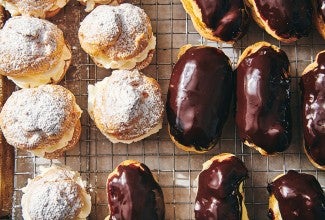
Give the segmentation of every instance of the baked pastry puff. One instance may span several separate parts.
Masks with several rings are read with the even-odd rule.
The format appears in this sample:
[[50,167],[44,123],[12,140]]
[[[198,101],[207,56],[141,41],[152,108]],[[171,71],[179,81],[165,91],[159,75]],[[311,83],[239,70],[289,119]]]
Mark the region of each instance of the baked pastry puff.
[[67,4],[69,0],[15,0],[0,0],[0,4],[4,6],[6,10],[10,12],[11,16],[15,16],[22,15],[41,18],[49,18],[54,16]]
[[259,151],[263,155],[271,155],[286,150],[290,145],[292,133],[292,125],[290,107],[290,86],[289,61],[287,56],[284,51],[277,47],[266,42],[259,42],[246,48],[239,58],[238,65],[236,71],[236,90],[237,98],[236,123],[240,137],[244,144]]
[[229,153],[223,153],[212,158],[203,164],[203,169],[200,173],[197,179],[198,181],[198,189],[194,207],[195,219],[213,219],[217,220],[232,219],[248,220],[248,216],[244,200],[243,181],[248,178],[248,171],[243,162],[238,158],[236,156]]
[[122,4],[118,6],[101,5],[96,8],[81,22],[78,34],[81,46],[85,52],[89,54],[97,65],[109,69],[125,69],[130,70],[135,68],[140,70],[149,65],[152,59],[156,44],[156,39],[153,35],[150,20],[147,14],[140,8],[131,4]]
[[105,220],[124,219],[137,220],[135,219],[165,220],[165,212],[164,197],[161,188],[153,176],[149,168],[145,164],[132,160],[126,160],[121,163],[115,168],[113,172],[109,174],[107,181],[107,194],[108,198],[109,214]]
[[190,16],[194,26],[201,36],[207,39],[214,41],[222,42],[233,43],[238,40],[246,34],[248,28],[249,20],[249,16],[246,10],[243,0],[234,0],[230,1],[218,0],[181,0],[183,6],[186,11]]
[[46,20],[24,16],[19,16],[8,19],[4,26],[0,31],[0,74],[6,76],[18,86],[22,88],[28,88],[51,83],[58,83],[64,76],[71,62],[71,51],[64,39],[63,32],[55,25]]
[[298,220],[318,220],[325,219],[325,196],[322,188],[320,184],[314,176],[309,174],[301,173],[291,170],[289,170],[287,174],[282,174],[278,176],[270,183],[268,185],[267,189],[270,195],[269,200],[269,210],[268,215],[271,220],[285,220],[289,219]]
[[290,43],[295,41],[302,37],[307,36],[310,32],[312,27],[313,21],[313,10],[311,0],[299,0],[295,1],[289,0],[244,0],[248,8],[250,9],[252,16],[258,25],[265,30],[265,31],[278,40],[283,42]]
[[301,80],[302,100],[302,116],[304,136],[305,143],[304,148],[306,154],[311,163],[316,167],[320,169],[325,170],[325,69],[325,51],[321,51],[321,52],[317,54],[315,62],[312,63],[306,67],[302,74]]
[[34,155],[51,159],[62,156],[65,151],[71,148],[78,142],[81,131],[80,117],[82,112],[80,108],[76,103],[75,97],[70,91],[59,85],[46,85],[35,88],[23,89],[15,92],[9,97],[4,105],[0,114],[0,127],[7,142],[14,147],[32,152]]
[[78,1],[82,4],[86,6],[86,7],[85,11],[88,12],[92,11],[96,6],[101,5],[111,5],[115,6],[124,3],[130,3],[134,0],[76,0]]
[[41,167],[41,174],[37,175],[33,180],[29,179],[28,184],[22,190],[23,194],[21,202],[23,217],[26,220],[68,219],[83,219],[85,220],[90,213],[91,209],[91,198],[85,189],[85,185],[78,172],[72,171],[67,167],[62,167],[54,165],[48,168]]
[[144,75],[137,70],[130,71],[126,70],[114,70],[112,75],[93,85],[88,85],[88,112],[98,128],[111,142],[115,143],[120,142],[129,144],[145,138],[159,131],[162,126],[164,107],[161,95],[161,90],[157,81]]

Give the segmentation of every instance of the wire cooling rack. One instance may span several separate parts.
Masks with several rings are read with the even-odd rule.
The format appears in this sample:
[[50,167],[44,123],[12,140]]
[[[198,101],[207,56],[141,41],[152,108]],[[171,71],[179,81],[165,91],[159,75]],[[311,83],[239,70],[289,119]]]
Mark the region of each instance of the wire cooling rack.
[[316,31],[312,32],[308,38],[304,38],[295,43],[289,44],[282,44],[265,33],[252,22],[248,34],[240,41],[234,45],[219,44],[204,40],[195,30],[190,19],[186,14],[179,0],[138,0],[137,4],[145,10],[151,18],[153,29],[157,38],[157,49],[152,64],[144,70],[146,74],[158,80],[163,92],[164,100],[166,96],[170,75],[180,47],[186,43],[212,45],[222,49],[230,58],[234,68],[242,51],[248,46],[258,41],[265,40],[282,48],[290,58],[292,78],[291,90],[292,96],[293,137],[291,147],[284,153],[270,157],[265,157],[243,145],[236,134],[233,110],[230,114],[220,141],[214,149],[202,155],[181,151],[170,141],[167,130],[165,117],[163,129],[158,133],[142,141],[128,145],[124,144],[112,144],[99,132],[87,113],[87,86],[96,82],[110,75],[110,71],[96,67],[89,57],[81,50],[77,37],[79,24],[87,14],[79,3],[72,1],[56,16],[51,20],[62,29],[68,42],[72,45],[73,59],[72,64],[64,80],[61,84],[72,91],[75,95],[78,103],[83,110],[82,119],[82,133],[80,141],[75,149],[66,153],[64,157],[58,160],[48,160],[34,157],[30,154],[17,150],[15,154],[15,177],[12,215],[14,219],[21,219],[21,208],[20,203],[22,194],[21,190],[27,183],[28,178],[32,178],[39,173],[39,166],[48,166],[53,163],[60,163],[65,164],[80,172],[83,178],[88,184],[92,199],[92,209],[89,219],[104,219],[108,212],[105,188],[107,176],[119,163],[126,159],[135,159],[147,164],[157,178],[163,190],[166,207],[166,219],[194,219],[194,206],[196,185],[194,180],[202,168],[202,163],[219,153],[226,152],[234,153],[244,161],[249,170],[249,179],[245,181],[244,188],[246,197],[245,201],[250,219],[267,219],[268,194],[266,186],[274,177],[291,169],[315,175],[324,189],[325,185],[325,172],[314,169],[302,151],[303,142],[301,126],[299,84],[300,76],[304,68],[313,61],[317,53],[325,48],[325,42]]

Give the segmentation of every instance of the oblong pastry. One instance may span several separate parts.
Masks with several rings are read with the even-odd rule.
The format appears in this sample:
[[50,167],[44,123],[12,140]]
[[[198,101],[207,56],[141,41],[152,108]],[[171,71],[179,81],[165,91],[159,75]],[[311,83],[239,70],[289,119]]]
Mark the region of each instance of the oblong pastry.
[[92,11],[96,6],[101,5],[111,5],[115,6],[124,3],[130,3],[134,0],[76,0],[78,1],[82,4],[86,6],[86,7],[85,11],[88,12]]
[[310,0],[275,0],[244,0],[246,4],[250,9],[253,17],[257,24],[273,37],[283,42],[290,43],[295,41],[302,37],[307,36],[310,32],[312,28],[313,20],[313,11],[312,4]]
[[78,142],[81,131],[80,117],[82,112],[80,108],[76,103],[75,97],[70,91],[59,85],[46,85],[36,88],[24,89],[14,92],[8,99],[4,105],[0,114],[0,127],[7,142],[14,147],[32,152],[34,155],[51,159],[62,156],[65,151],[71,148]]
[[227,153],[223,153],[212,158],[203,164],[203,168],[198,177],[198,190],[195,202],[194,213],[195,211],[195,219],[213,219],[217,220],[230,219],[237,219],[248,220],[247,210],[244,201],[243,181],[248,178],[248,171],[243,162],[234,155]]
[[301,79],[302,101],[302,113],[304,137],[305,141],[304,149],[306,154],[308,158],[315,167],[325,170],[325,51],[321,51],[321,52],[317,54],[315,62],[307,66],[302,75]]
[[200,34],[202,36],[210,40],[217,41],[221,41],[231,43],[233,43],[238,40],[246,34],[248,28],[249,20],[249,16],[246,10],[243,0],[234,0],[230,1],[220,0],[181,0],[183,6],[186,11],[190,16],[192,21],[195,28]]
[[128,3],[117,6],[101,5],[95,9],[81,22],[78,35],[81,46],[85,52],[89,54],[97,65],[109,69],[142,69],[149,65],[152,59],[156,44],[156,39],[153,35],[150,19],[143,9]]
[[130,71],[126,70],[117,70],[112,72],[112,75],[93,85],[88,85],[88,112],[98,128],[111,142],[115,143],[119,142],[126,143],[130,143],[138,141],[147,137],[161,130],[164,110],[160,87],[156,80],[153,79],[144,75],[137,70]]
[[64,39],[63,32],[55,25],[46,20],[24,16],[9,18],[0,32],[0,74],[6,76],[13,81],[18,86],[22,88],[36,87],[40,85],[59,82],[64,76],[71,62],[71,51]]
[[186,151],[205,152],[213,148],[218,141],[222,131],[223,126],[227,118],[230,104],[233,92],[232,71],[229,58],[220,50],[214,47],[185,45],[181,48],[178,56],[179,58],[173,69],[167,96],[166,109],[170,137],[176,146]]
[[70,1],[68,0],[40,0],[42,1],[36,0],[0,0],[0,4],[4,6],[6,10],[10,12],[11,16],[15,16],[22,15],[41,18],[49,18],[54,16]]
[[107,194],[108,198],[109,214],[106,220],[121,219],[136,219],[165,220],[165,212],[164,197],[161,188],[153,176],[149,168],[145,164],[132,160],[126,160],[119,164],[112,173],[109,174],[107,181]]
[[50,219],[54,220],[65,219],[82,219],[86,220],[86,217],[90,214],[91,208],[91,197],[86,191],[85,186],[78,172],[72,171],[67,167],[60,167],[54,165],[48,168],[42,168],[42,173],[38,175],[33,179],[28,182],[27,186],[22,189],[23,193],[21,202],[23,217],[26,220],[46,220]]
[[325,4],[325,0],[312,0],[313,5],[314,9],[314,22],[316,27],[318,31],[322,36],[325,40],[325,10],[324,6]]
[[268,155],[284,151],[289,147],[292,133],[291,128],[292,126],[290,108],[290,88],[289,61],[286,53],[277,47],[266,42],[259,42],[246,48],[240,57],[238,63],[236,77],[237,108],[236,115],[236,122],[240,138],[241,138],[245,145],[254,148],[263,155]]
[[270,183],[268,185],[267,189],[270,195],[269,200],[269,210],[268,215],[270,219],[275,220],[318,220],[325,219],[325,196],[320,184],[314,176],[309,174],[301,173],[291,170],[290,169],[286,175],[282,174],[278,176]]

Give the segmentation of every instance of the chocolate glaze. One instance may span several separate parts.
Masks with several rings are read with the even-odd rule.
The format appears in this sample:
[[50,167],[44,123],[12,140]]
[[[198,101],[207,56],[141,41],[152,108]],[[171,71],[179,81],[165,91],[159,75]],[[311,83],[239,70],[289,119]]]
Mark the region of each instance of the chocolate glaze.
[[196,46],[189,49],[180,57],[174,68],[171,76],[166,105],[167,118],[170,126],[170,132],[177,142],[185,146],[194,146],[197,151],[206,151],[212,148],[217,142],[221,134],[223,126],[227,118],[233,90],[232,79],[232,70],[229,62],[229,58],[219,49],[211,47]]
[[[295,172],[297,171],[290,170],[287,174],[277,179],[273,182],[268,184],[267,189],[271,196],[273,194],[278,202],[281,215],[283,220],[318,220],[325,219],[325,198],[324,193],[319,183],[314,176],[308,174],[300,173]],[[275,219],[274,214],[272,210],[270,210],[268,215],[270,219]]]
[[306,151],[313,160],[319,165],[324,166],[325,164],[325,50],[318,55],[318,59],[316,61],[318,65],[312,70],[302,76],[301,81],[302,97],[303,123],[305,143],[305,147]]
[[289,68],[289,62],[285,53],[281,50],[278,52],[267,46],[263,46],[256,52],[244,58],[237,68],[237,103],[236,122],[240,137],[243,141],[247,140],[249,143],[253,143],[264,150],[269,154],[277,152],[281,152],[288,148],[291,138],[290,90],[289,89],[290,83],[290,79],[285,76]]
[[294,37],[300,38],[308,35],[311,29],[313,20],[312,19],[312,11],[313,13],[312,5],[310,0],[253,0],[256,4],[257,9],[263,20],[268,22],[268,25],[276,34],[282,38],[287,39]]
[[213,35],[220,38],[224,41],[232,41],[240,39],[247,31],[249,18],[243,2],[243,0],[231,0],[233,1],[225,0],[194,0],[198,6],[201,10],[203,22],[207,25],[207,27],[213,30]]
[[108,179],[107,185],[108,201],[110,213],[110,219],[131,220],[135,219],[142,220],[152,219],[153,220],[163,220],[165,215],[164,199],[162,191],[158,183],[154,179],[148,167],[141,163],[139,167],[133,163],[127,166],[123,165],[119,165],[116,170],[119,173]]
[[322,16],[323,21],[325,22],[325,0],[315,0],[317,7],[317,13]]
[[222,220],[225,219],[229,220],[236,219],[240,220],[242,215],[242,196],[239,190],[239,186],[242,181],[248,177],[248,172],[243,162],[235,156],[232,156],[223,161],[214,160],[208,169],[204,170],[199,174],[198,181],[198,191],[195,203],[195,219],[200,219],[204,220],[209,219],[218,219]]

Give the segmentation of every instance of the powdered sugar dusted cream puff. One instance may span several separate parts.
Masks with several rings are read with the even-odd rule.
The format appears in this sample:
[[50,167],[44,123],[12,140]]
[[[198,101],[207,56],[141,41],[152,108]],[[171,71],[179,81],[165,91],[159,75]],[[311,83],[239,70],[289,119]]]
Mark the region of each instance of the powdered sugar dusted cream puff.
[[70,91],[59,85],[45,85],[37,88],[24,89],[14,92],[8,99],[4,105],[0,114],[0,126],[4,136],[9,144],[20,149],[29,151],[38,156],[52,159],[63,155],[65,151],[75,146],[79,139],[81,131],[80,117],[82,112],[80,108],[76,103],[74,95]]
[[48,219],[85,219],[90,214],[91,208],[91,199],[85,188],[85,184],[82,180],[78,172],[72,171],[67,167],[61,167],[53,165],[49,168],[41,168],[42,173],[38,175],[33,179],[28,182],[27,186],[22,189],[23,193],[21,202],[23,217],[25,220]]
[[85,11],[88,12],[92,11],[96,6],[101,5],[111,5],[115,6],[124,3],[130,3],[134,0],[76,0],[78,1],[82,4],[86,6],[86,7]]
[[136,142],[157,132],[161,129],[164,109],[162,100],[160,87],[156,80],[153,79],[144,75],[137,70],[130,71],[126,70],[117,70],[112,72],[112,75],[93,85],[89,85],[88,90],[89,94],[88,99],[88,112],[98,128],[111,142],[116,143],[116,142],[129,143]]
[[36,18],[21,16],[8,19],[0,33],[0,74],[6,76],[10,79],[15,82],[15,84],[22,88],[36,87],[40,85],[59,82],[64,76],[71,62],[71,52],[64,38],[62,31],[55,25],[45,20]]
[[152,59],[156,44],[156,39],[153,35],[150,20],[146,13],[140,8],[131,4],[123,4],[116,6],[102,5],[93,10],[81,23],[78,34],[81,46],[85,52],[89,54],[97,65],[105,68],[118,69],[142,69],[149,65]]
[[55,16],[67,3],[70,0],[15,0],[0,0],[0,4],[4,6],[6,10],[10,12],[11,16],[25,15],[34,17],[43,18],[47,18]]

